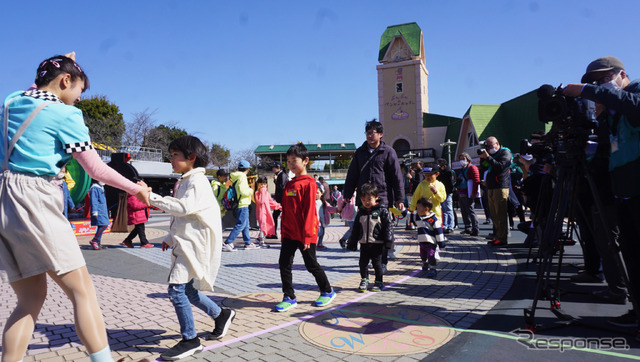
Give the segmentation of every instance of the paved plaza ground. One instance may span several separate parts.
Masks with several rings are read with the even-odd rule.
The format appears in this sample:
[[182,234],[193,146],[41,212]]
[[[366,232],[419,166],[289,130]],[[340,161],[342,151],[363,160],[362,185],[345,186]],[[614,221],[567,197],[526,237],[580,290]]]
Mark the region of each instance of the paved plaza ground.
[[[301,257],[297,254],[293,275],[299,305],[289,312],[277,313],[272,308],[282,299],[280,278],[277,262],[280,248],[278,240],[270,240],[270,248],[243,251],[241,239],[236,240],[237,252],[223,254],[215,292],[206,294],[216,301],[238,312],[227,336],[219,341],[202,340],[205,351],[183,360],[188,361],[431,361],[498,361],[569,360],[590,361],[640,359],[640,343],[636,342],[632,330],[608,328],[606,319],[626,313],[630,305],[604,304],[589,295],[592,290],[604,288],[605,284],[575,284],[568,280],[581,266],[581,251],[579,245],[567,247],[560,276],[562,310],[577,319],[564,324],[549,311],[549,301],[540,301],[535,322],[541,326],[533,335],[524,331],[523,309],[531,307],[536,281],[537,264],[526,263],[529,249],[523,247],[524,234],[512,230],[508,248],[489,248],[484,237],[468,237],[456,232],[449,235],[435,279],[429,279],[422,270],[414,231],[406,231],[402,222],[396,229],[396,258],[390,261],[383,292],[357,293],[356,289],[360,281],[358,262],[359,253],[342,250],[337,242],[347,229],[339,219],[333,219],[325,234],[325,249],[318,251],[318,259],[337,293],[335,301],[326,308],[313,308],[312,303],[319,295],[314,279],[304,268]],[[176,315],[168,298],[166,280],[170,263],[170,252],[161,252],[160,243],[168,231],[169,217],[155,211],[147,226],[147,233],[155,248],[140,249],[136,239],[132,250],[120,245],[126,233],[108,233],[102,238],[107,250],[94,251],[87,247],[90,237],[78,237],[95,285],[107,327],[114,358],[126,361],[153,360],[180,339]],[[75,333],[70,302],[56,285],[50,281],[48,295],[29,348],[25,361],[89,361]],[[0,324],[4,323],[16,304],[15,296],[8,284],[0,284]],[[199,310],[194,310],[197,329],[203,338],[213,327],[213,321]],[[616,341],[617,349],[593,341]],[[491,232],[490,225],[482,225],[481,236]],[[566,344],[562,350],[557,345],[558,341]]]

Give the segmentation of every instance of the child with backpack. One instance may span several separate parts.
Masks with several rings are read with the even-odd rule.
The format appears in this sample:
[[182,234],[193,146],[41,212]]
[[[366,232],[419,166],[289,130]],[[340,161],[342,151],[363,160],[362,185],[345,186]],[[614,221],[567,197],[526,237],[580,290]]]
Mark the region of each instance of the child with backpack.
[[233,184],[226,192],[223,202],[228,210],[232,210],[236,219],[236,223],[223,245],[223,251],[230,252],[236,251],[233,243],[238,235],[242,233],[243,240],[245,245],[245,250],[259,249],[258,245],[251,243],[249,220],[249,207],[251,203],[251,196],[254,192],[249,186],[247,176],[250,169],[249,161],[241,160],[238,165],[237,171],[231,173],[230,178]]
[[254,195],[256,206],[256,216],[260,229],[258,240],[261,247],[269,247],[264,241],[265,236],[271,235],[275,235],[275,225],[271,210],[281,210],[281,205],[271,198],[267,188],[267,178],[264,176],[260,176],[256,183],[256,190]]
[[229,179],[229,173],[224,169],[219,169],[216,174],[216,178],[211,181],[212,190],[220,208],[221,213],[221,217],[225,217],[224,216],[227,210],[223,202],[227,189],[226,183]]

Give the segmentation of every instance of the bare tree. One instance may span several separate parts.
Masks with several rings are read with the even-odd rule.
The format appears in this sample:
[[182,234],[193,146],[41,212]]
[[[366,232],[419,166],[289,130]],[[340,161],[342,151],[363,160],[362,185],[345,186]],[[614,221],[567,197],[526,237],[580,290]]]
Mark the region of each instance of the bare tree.
[[156,127],[156,120],[154,119],[157,109],[150,112],[148,108],[141,112],[136,112],[132,113],[132,119],[126,123],[126,131],[122,138],[122,147],[141,147],[151,131]]
[[246,149],[234,152],[230,158],[230,168],[233,169],[237,168],[238,163],[243,159],[249,162],[252,167],[258,166],[256,164],[256,159],[254,149],[250,148],[251,149]]

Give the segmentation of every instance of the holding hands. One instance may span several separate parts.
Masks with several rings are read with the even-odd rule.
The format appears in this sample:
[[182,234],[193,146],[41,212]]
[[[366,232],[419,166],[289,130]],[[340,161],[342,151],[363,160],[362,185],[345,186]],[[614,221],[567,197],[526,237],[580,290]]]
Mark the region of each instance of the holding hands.
[[146,205],[150,207],[150,194],[152,190],[144,181],[138,181],[137,184],[143,187],[142,188],[136,195],[137,198]]

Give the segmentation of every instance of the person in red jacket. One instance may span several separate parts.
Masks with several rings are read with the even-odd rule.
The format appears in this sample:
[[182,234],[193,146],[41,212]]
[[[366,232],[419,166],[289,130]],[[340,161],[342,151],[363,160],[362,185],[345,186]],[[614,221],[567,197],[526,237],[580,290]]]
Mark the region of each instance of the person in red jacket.
[[[145,230],[145,224],[148,220],[149,210],[148,206],[140,201],[133,195],[128,195],[127,200],[128,225],[134,225],[134,228],[131,232],[125,239],[122,244],[129,248],[133,248],[132,240],[138,235],[141,244],[140,248],[152,248],[155,246],[147,241]],[[134,182],[143,181],[139,178],[135,178]]]
[[290,147],[287,153],[287,166],[296,176],[285,185],[282,201],[282,221],[281,228],[282,244],[279,259],[279,265],[284,296],[283,301],[276,305],[275,310],[279,312],[284,312],[296,306],[297,301],[293,287],[292,274],[292,267],[296,250],[300,250],[306,268],[315,278],[321,293],[320,297],[314,302],[315,306],[322,307],[331,303],[336,295],[328,280],[322,267],[316,259],[316,247],[318,228],[318,219],[316,213],[316,201],[317,186],[314,178],[307,174],[306,168],[309,161],[308,150],[301,142]]

